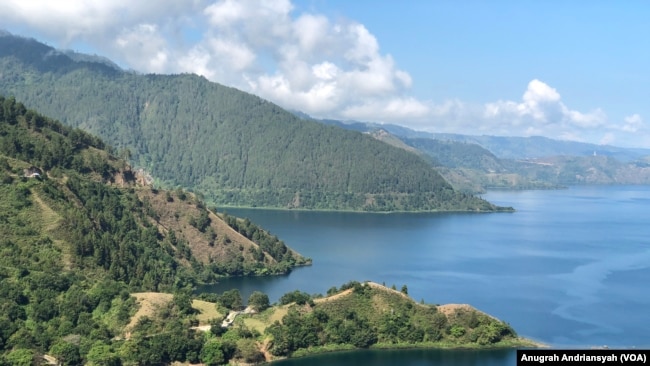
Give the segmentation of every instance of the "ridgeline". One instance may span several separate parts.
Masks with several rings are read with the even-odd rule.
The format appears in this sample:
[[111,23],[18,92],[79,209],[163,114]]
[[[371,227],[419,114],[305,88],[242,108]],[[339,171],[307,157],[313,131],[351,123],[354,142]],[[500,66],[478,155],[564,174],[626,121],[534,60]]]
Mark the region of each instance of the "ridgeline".
[[456,191],[431,165],[417,155],[380,142],[365,134],[301,119],[275,105],[257,97],[207,80],[195,75],[141,75],[121,70],[101,59],[74,57],[33,40],[5,34],[0,36],[0,93],[15,97],[30,106],[71,126],[82,128],[101,137],[120,151],[121,156],[146,169],[164,186],[180,186],[201,192],[209,203],[225,206],[384,211],[496,211],[500,208],[474,196]]
[[328,298],[315,298],[297,291],[281,297],[280,305],[268,308],[268,296],[255,292],[248,301],[259,314],[237,316],[227,328],[222,326],[225,314],[242,303],[237,290],[203,295],[203,301],[191,298],[193,285],[228,275],[287,273],[292,267],[310,262],[249,221],[212,213],[198,197],[179,189],[171,192],[147,187],[145,179],[112,153],[116,151],[95,136],[44,117],[12,99],[0,97],[0,350],[0,364],[23,365],[50,363],[66,365],[118,365],[123,364],[166,365],[176,361],[219,365],[230,360],[256,363],[281,357],[333,350],[374,347],[484,347],[525,345],[508,325],[467,307],[448,313],[443,308],[415,303],[404,294],[372,284],[351,283],[331,290]]
[[129,292],[144,291],[186,292],[197,284],[215,281],[222,276],[285,274],[293,267],[311,262],[286,246],[283,242],[249,221],[213,213],[197,196],[179,189],[172,191],[157,190],[140,182],[146,180],[113,154],[114,150],[100,139],[81,130],[69,127],[30,110],[13,99],[0,97],[0,310],[0,350],[9,364],[19,364],[26,355],[42,354],[56,345],[75,347],[76,352],[97,342],[107,342],[125,326],[135,305],[129,296]]

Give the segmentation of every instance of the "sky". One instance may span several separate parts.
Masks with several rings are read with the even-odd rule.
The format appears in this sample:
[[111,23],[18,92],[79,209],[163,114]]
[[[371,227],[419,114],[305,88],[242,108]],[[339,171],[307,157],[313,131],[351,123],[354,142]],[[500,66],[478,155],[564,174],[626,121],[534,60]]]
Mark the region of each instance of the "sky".
[[396,124],[419,130],[477,135],[538,136],[620,146],[650,148],[650,2],[643,0],[612,1],[418,0],[403,1],[381,0],[170,0],[144,1],[120,0],[68,0],[64,2],[4,0],[0,4],[0,27],[14,34],[34,38],[55,47],[106,56],[123,68],[144,73],[196,73],[216,82],[250,92],[292,110],[304,112],[314,117]]

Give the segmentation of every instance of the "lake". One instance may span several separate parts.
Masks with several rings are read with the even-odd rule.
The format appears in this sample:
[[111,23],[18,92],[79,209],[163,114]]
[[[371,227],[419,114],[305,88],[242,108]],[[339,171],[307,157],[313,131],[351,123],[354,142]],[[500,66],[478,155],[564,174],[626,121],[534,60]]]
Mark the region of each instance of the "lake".
[[[219,292],[235,287],[240,289],[245,300],[253,290],[264,291],[274,301],[287,292],[297,289],[313,294],[326,293],[328,288],[354,280],[370,280],[399,288],[405,284],[414,300],[437,304],[452,303],[468,303],[511,324],[520,335],[559,347],[587,347],[596,346],[649,348],[648,328],[650,324],[650,291],[650,187],[639,186],[588,186],[548,191],[492,191],[482,197],[496,204],[515,207],[515,213],[473,214],[468,213],[380,214],[228,209],[228,213],[250,219],[278,236],[298,252],[313,259],[313,266],[295,269],[290,275],[264,278],[234,278],[213,286],[207,290]],[[399,354],[413,354],[414,361],[407,365],[427,364],[426,357],[469,357],[467,353],[453,354],[419,350]],[[470,365],[491,365],[489,359],[507,357],[514,361],[514,351],[492,352],[477,358],[479,363],[461,362]],[[382,358],[401,351],[381,351]],[[328,360],[337,364],[352,364],[342,360]],[[345,355],[328,355],[327,357],[350,357]]]

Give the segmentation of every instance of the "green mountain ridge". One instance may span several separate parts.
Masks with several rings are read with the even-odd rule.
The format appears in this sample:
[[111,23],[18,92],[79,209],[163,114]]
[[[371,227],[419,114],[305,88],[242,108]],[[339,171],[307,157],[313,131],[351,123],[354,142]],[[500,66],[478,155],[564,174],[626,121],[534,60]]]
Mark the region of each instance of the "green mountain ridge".
[[[454,134],[432,133],[411,130],[401,126],[359,122],[345,122],[334,120],[321,120],[322,123],[365,133],[392,145],[426,157],[455,189],[473,193],[482,193],[489,189],[557,189],[571,185],[594,184],[620,184],[649,185],[650,181],[649,149],[629,148],[555,140],[543,137],[519,137],[477,136]],[[297,114],[303,118],[310,118],[303,114]]]
[[284,208],[386,211],[495,211],[499,208],[471,195],[456,191],[423,159],[409,152],[379,142],[369,136],[301,119],[273,104],[252,95],[214,83],[195,75],[141,75],[123,71],[101,62],[75,61],[66,55],[36,41],[9,35],[0,36],[0,93],[14,96],[30,106],[67,124],[97,134],[131,158],[135,165],[144,167],[164,186],[181,186],[203,193],[206,200],[217,205]]
[[[137,184],[141,178],[125,162],[111,154],[113,150],[100,139],[76,128],[71,128],[28,109],[13,99],[0,97],[0,365],[33,364],[35,355],[49,351],[67,359],[65,364],[78,365],[81,356],[93,359],[93,347],[107,347],[123,329],[136,305],[128,293],[142,291],[168,291],[184,297],[195,284],[214,281],[222,276],[285,274],[293,267],[311,263],[282,242],[249,221],[211,212],[198,197],[182,190],[166,191]],[[187,328],[183,335],[190,341],[196,337]]]
[[10,98],[0,98],[0,365],[33,365],[47,362],[64,365],[167,365],[177,362],[220,364],[230,361],[254,363],[285,356],[332,350],[374,347],[495,347],[533,346],[531,342],[519,339],[509,325],[468,307],[441,308],[417,303],[402,293],[374,284],[351,283],[330,290],[329,297],[314,298],[298,291],[282,296],[280,305],[264,310],[269,304],[266,294],[253,293],[248,304],[258,304],[260,313],[239,316],[228,329],[221,326],[228,305],[242,304],[235,289],[221,295],[203,294],[221,304],[192,299],[192,285],[226,275],[283,273],[295,266],[310,262],[249,221],[214,213],[195,195],[181,190],[167,191],[137,184],[144,178],[111,153],[115,150],[96,137],[43,116]]
[[[170,192],[136,184],[139,176],[126,163],[110,154],[111,149],[101,140],[78,129],[71,128],[38,114],[9,98],[0,97],[2,109],[0,124],[0,177],[3,193],[2,236],[9,247],[24,242],[43,240],[50,244],[57,243],[66,269],[78,268],[101,272],[108,271],[110,279],[123,281],[143,290],[158,290],[161,283],[164,289],[174,288],[176,277],[188,277],[181,283],[190,284],[200,281],[214,281],[216,276],[285,273],[294,265],[307,263],[305,259],[249,221],[217,214],[207,209],[204,203],[194,195],[180,190]],[[147,256],[159,259],[161,268],[149,267]],[[125,256],[114,254],[117,249],[125,251]]]
[[327,125],[331,125],[360,132],[368,132],[378,130],[383,130],[402,139],[421,139],[445,141],[452,141],[469,144],[476,144],[488,150],[500,159],[532,159],[553,156],[590,156],[594,154],[612,157],[624,162],[636,161],[650,155],[650,149],[644,148],[621,147],[617,146],[587,143],[567,140],[559,140],[541,136],[531,136],[527,137],[511,136],[472,135],[454,133],[442,133],[419,131],[393,124],[383,124],[370,122],[348,121],[325,119],[321,120],[312,118],[306,114],[298,112],[294,112],[299,118],[315,120]]

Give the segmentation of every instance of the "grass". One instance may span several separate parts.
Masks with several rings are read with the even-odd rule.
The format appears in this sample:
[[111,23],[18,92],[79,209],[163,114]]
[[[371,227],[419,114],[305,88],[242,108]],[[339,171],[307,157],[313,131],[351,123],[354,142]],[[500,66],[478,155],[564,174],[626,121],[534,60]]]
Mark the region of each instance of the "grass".
[[274,323],[276,320],[281,322],[283,317],[288,314],[288,310],[291,305],[284,305],[276,307],[274,312],[270,315],[268,319],[269,325]]
[[260,334],[264,334],[264,330],[270,325],[266,323],[266,322],[260,319],[253,317],[247,317],[242,319],[245,326],[251,330],[255,330],[259,332]]
[[162,293],[147,292],[145,293],[132,293],[131,296],[135,297],[139,307],[137,311],[125,328],[125,332],[127,332],[135,326],[142,317],[153,317],[158,309],[171,301],[174,295]]
[[251,315],[247,315],[243,317],[243,322],[250,330],[254,329],[258,331],[262,334],[264,334],[264,330],[271,325],[276,321],[280,321],[281,323],[283,317],[288,313],[288,310],[291,305],[281,305],[272,307],[258,314]]
[[[33,200],[40,209],[40,216],[41,225],[45,233],[52,234],[58,229],[61,221],[62,217],[44,202],[36,190],[32,189],[31,194]],[[69,246],[67,246],[63,240],[57,239],[53,239],[55,246],[61,250],[64,269],[69,270],[72,268],[72,255]]]
[[215,303],[199,300],[192,300],[192,308],[198,311],[200,313],[196,316],[199,322],[199,325],[209,325],[210,320],[223,317],[224,315],[219,312],[216,307]]

